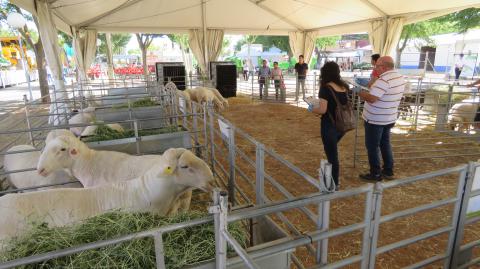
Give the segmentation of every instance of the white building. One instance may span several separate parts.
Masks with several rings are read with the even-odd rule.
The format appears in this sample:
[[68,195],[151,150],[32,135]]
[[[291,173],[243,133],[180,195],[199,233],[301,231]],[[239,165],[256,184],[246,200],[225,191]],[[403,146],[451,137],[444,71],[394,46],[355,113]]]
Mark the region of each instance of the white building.
[[[434,40],[435,47],[426,47],[425,41],[419,40],[411,40],[403,52],[401,58],[401,69],[424,69],[424,63],[427,62],[426,70],[430,70],[441,73],[449,73],[453,74],[453,68],[455,64],[460,58],[460,54],[464,54],[463,60],[464,68],[462,72],[462,76],[467,77],[475,76],[479,74],[479,67],[480,61],[479,57],[480,51],[480,30],[471,30],[464,34],[457,34],[455,33],[432,36],[431,39]],[[424,61],[426,57],[429,61]]]

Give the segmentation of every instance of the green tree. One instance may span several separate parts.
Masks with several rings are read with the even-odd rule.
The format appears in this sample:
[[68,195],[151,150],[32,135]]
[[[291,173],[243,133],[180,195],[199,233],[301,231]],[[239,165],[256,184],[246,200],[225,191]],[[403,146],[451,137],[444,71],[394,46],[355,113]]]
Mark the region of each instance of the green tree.
[[325,51],[327,47],[333,46],[342,38],[339,36],[331,36],[327,37],[321,37],[316,39],[315,42],[315,52],[317,55],[317,67],[320,67],[322,63],[322,58],[325,58]]
[[182,57],[188,73],[193,69],[193,59],[189,46],[189,41],[188,43],[189,38],[187,34],[168,34],[167,37],[174,43],[178,44],[180,48],[182,53]]
[[327,47],[333,46],[342,38],[339,36],[331,36],[329,37],[323,37],[317,38],[315,41],[315,47],[322,51],[325,51]]
[[5,37],[12,37],[16,36],[14,32],[11,29],[7,28],[0,28],[0,36]]
[[240,51],[242,46],[245,44],[262,44],[264,49],[264,50],[268,50],[270,48],[274,46],[278,48],[283,51],[287,52],[291,58],[292,54],[289,43],[289,39],[288,36],[256,36],[246,35],[245,37],[239,40],[235,46],[235,51]]
[[258,36],[250,35],[246,35],[241,39],[239,40],[235,46],[235,51],[240,51],[242,46],[245,44],[251,45],[251,44],[255,43],[256,40]]
[[59,45],[62,46],[64,45],[62,44],[66,44],[70,47],[74,46],[73,45],[73,38],[70,36],[64,33],[65,32],[58,31],[59,41]]
[[141,51],[139,48],[134,48],[136,49],[129,49],[127,52],[128,55],[141,55],[142,52]]
[[[50,102],[48,79],[47,81],[46,61],[45,54],[43,48],[43,44],[41,39],[36,32],[29,28],[27,24],[24,27],[18,30],[21,36],[24,43],[27,47],[32,49],[34,52],[36,60],[39,79],[40,90],[42,98],[42,102]],[[24,12],[17,6],[6,1],[0,1],[0,22],[4,25],[8,25],[7,21],[7,17],[9,13],[14,12],[18,13],[24,16],[27,21],[33,21],[36,25],[38,30],[38,21],[35,17],[28,13]]]
[[227,38],[224,37],[224,38],[222,42],[222,47],[220,55],[224,56],[223,57],[227,56],[228,53],[228,49],[227,49],[231,42],[231,40]]
[[435,35],[455,32],[460,33],[465,33],[470,29],[480,27],[480,9],[476,8],[471,8],[452,13],[441,17],[435,18],[429,20],[403,26],[402,34],[396,49],[397,54],[396,61],[398,66],[400,63],[401,55],[410,40],[415,39],[421,40],[425,44],[431,46],[435,46],[430,36]]
[[278,48],[283,51],[287,52],[291,58],[292,54],[289,43],[289,37],[287,36],[258,36],[255,41],[256,44],[262,44],[265,51],[274,46]]
[[149,71],[148,69],[147,60],[146,55],[147,57],[147,50],[150,46],[155,38],[162,36],[161,34],[143,34],[137,33],[136,36],[142,55],[142,59],[144,72],[145,80],[148,80]]
[[[111,34],[111,36],[112,50],[113,54],[121,54],[129,42],[131,38],[131,34]],[[102,54],[107,54],[106,37],[106,33],[101,33],[103,34],[98,34],[98,38],[101,40],[101,44],[99,46],[99,53]]]
[[396,48],[396,60],[397,66],[400,66],[401,55],[409,42],[413,39],[419,40],[420,42],[417,46],[425,45],[436,46],[430,36],[434,35],[454,32],[457,30],[454,25],[453,21],[444,21],[443,22],[444,18],[437,18],[433,19],[416,23],[405,25],[402,30],[401,36]]
[[466,33],[469,29],[476,28],[480,28],[480,8],[470,8],[464,10],[452,13],[441,17],[437,19],[438,22],[443,23],[452,23],[458,33]]

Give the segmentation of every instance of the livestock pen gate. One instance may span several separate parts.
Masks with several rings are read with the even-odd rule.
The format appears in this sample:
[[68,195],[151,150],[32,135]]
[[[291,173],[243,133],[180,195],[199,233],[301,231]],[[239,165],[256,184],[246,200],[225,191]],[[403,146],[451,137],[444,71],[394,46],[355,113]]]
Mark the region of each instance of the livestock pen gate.
[[[37,148],[25,151],[39,151],[43,146],[46,135],[49,131],[57,129],[114,123],[121,125],[131,135],[123,138],[102,139],[102,141],[85,141],[90,148],[121,151],[132,154],[150,154],[161,153],[166,150],[166,146],[187,148],[198,152],[203,146],[199,144],[199,136],[206,135],[203,123],[204,114],[203,109],[198,112],[179,111],[175,96],[174,89],[148,82],[130,80],[132,81],[111,81],[107,83],[84,83],[74,86],[65,93],[68,98],[54,100],[48,103],[34,102],[28,102],[25,98],[25,104],[22,108],[25,118],[20,118],[18,113],[11,113],[12,117],[18,117],[17,121],[6,130],[2,130],[2,146],[1,155],[20,153],[20,151],[6,152],[11,146],[18,144],[29,144]],[[74,115],[69,111],[82,110],[89,105],[96,105],[96,118],[94,123],[76,124],[67,124],[68,120]],[[5,176],[10,173],[33,171],[36,167],[29,167],[18,171],[2,171],[0,175]],[[2,194],[20,190],[0,190]],[[51,122],[60,122],[60,125],[52,125]],[[69,112],[61,109],[68,106]],[[5,185],[5,178],[1,181]]]
[[[480,101],[480,96],[477,89],[460,86],[449,83],[438,83],[420,79],[411,81],[410,91],[405,93],[399,106],[399,117],[392,131],[392,145],[396,161],[401,162],[419,159],[441,159],[471,156],[471,158],[480,157],[480,148],[477,144],[480,140],[478,125],[474,120]],[[355,131],[354,164],[367,162],[363,144],[364,137],[363,128],[357,128]],[[354,94],[357,121],[360,125],[362,121],[363,102]],[[355,86],[359,86],[354,83],[350,81]]]
[[[0,264],[0,268],[5,268],[38,262],[143,237],[154,237],[158,269],[164,267],[163,260],[162,234],[185,227],[215,221],[217,250],[216,263],[217,268],[237,265],[243,260],[249,268],[259,268],[262,259],[282,252],[288,255],[283,268],[290,268],[290,259],[297,268],[337,268],[350,264],[358,264],[363,268],[371,268],[375,266],[376,257],[418,241],[425,240],[440,235],[448,235],[444,251],[410,265],[414,269],[439,261],[448,267],[455,268],[458,261],[464,269],[471,263],[478,263],[478,258],[466,259],[464,254],[480,244],[477,238],[465,244],[462,239],[466,227],[479,221],[479,217],[467,218],[467,210],[470,198],[479,195],[479,187],[473,184],[478,168],[477,164],[470,164],[385,183],[370,184],[340,192],[330,192],[333,187],[330,181],[330,166],[323,161],[317,177],[312,177],[232,124],[220,115],[214,112],[211,106],[196,106],[197,113],[178,115],[179,120],[188,120],[196,115],[203,129],[197,132],[198,137],[193,136],[194,145],[198,145],[199,152],[210,164],[219,182],[228,192],[216,192],[215,203],[209,210],[214,216],[108,240],[25,258]],[[452,206],[450,214],[451,218],[447,225],[404,239],[379,245],[383,232],[382,227],[399,218],[417,214],[448,205]],[[425,202],[413,208],[384,208],[385,196],[407,186],[430,180],[450,180],[455,188],[448,198]],[[358,218],[333,226],[330,220],[336,216],[332,214],[330,204],[344,199],[348,203],[364,204]],[[244,220],[251,232],[251,242],[263,242],[244,250],[228,233],[225,223]],[[331,255],[328,244],[334,244],[336,239],[346,235],[360,238],[357,251],[341,259]],[[267,226],[280,231],[283,237],[265,241],[267,233],[254,233],[255,227],[260,225],[268,214]],[[288,185],[288,181],[298,184],[311,184],[311,193],[297,193]],[[226,259],[224,249],[227,243],[232,246],[240,257]],[[225,205],[228,198],[233,206],[229,213]],[[27,134],[37,129],[28,128]]]

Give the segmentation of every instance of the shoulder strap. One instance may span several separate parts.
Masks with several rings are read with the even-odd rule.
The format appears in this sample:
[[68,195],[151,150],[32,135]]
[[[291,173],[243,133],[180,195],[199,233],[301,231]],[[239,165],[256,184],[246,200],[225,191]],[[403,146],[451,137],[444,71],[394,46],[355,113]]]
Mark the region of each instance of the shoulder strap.
[[[328,87],[330,91],[333,96],[334,100],[336,104],[336,108],[338,109],[341,104],[338,100],[338,99],[336,95],[335,91],[332,86],[331,86],[327,84],[326,86]],[[330,119],[334,124],[335,122],[335,121],[332,115],[327,111],[327,113]],[[345,91],[347,99],[347,105],[349,101],[349,100],[347,91],[346,93]]]
[[[327,87],[330,91],[331,95],[333,95],[334,100],[338,108],[338,101],[336,97],[335,93],[333,89],[330,85],[326,84],[328,85],[326,85]],[[329,117],[332,123],[335,123],[335,120],[330,112],[327,110],[328,117]]]
[[[341,103],[338,100],[337,95],[336,97],[336,92],[333,88],[333,87],[327,84],[327,86],[331,92],[331,94],[332,94],[335,101],[337,105],[337,106]],[[345,91],[346,89],[345,93],[347,98],[347,104],[348,102],[348,93],[346,88]]]

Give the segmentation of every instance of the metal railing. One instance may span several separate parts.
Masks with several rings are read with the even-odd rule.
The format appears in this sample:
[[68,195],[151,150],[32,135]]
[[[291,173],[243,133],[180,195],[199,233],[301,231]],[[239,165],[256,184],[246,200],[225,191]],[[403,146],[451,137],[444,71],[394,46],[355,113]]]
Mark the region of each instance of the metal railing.
[[[440,234],[449,233],[448,246],[445,253],[437,255],[411,265],[413,269],[442,260],[447,263],[464,268],[471,263],[478,263],[478,259],[471,259],[468,263],[458,264],[460,253],[480,245],[479,240],[461,245],[464,226],[479,221],[479,218],[467,218],[467,208],[469,199],[480,194],[480,190],[472,188],[478,165],[471,164],[384,183],[371,184],[340,192],[332,192],[334,185],[329,181],[331,177],[331,166],[324,161],[320,166],[318,178],[313,178],[286,160],[274,151],[268,148],[215,112],[212,106],[202,106],[192,103],[192,113],[184,112],[178,115],[178,121],[189,121],[184,125],[196,126],[200,130],[191,135],[196,147],[204,151],[198,153],[210,163],[214,173],[228,193],[216,193],[215,207],[209,211],[216,216],[125,236],[115,239],[92,243],[0,264],[0,268],[8,268],[47,260],[144,237],[154,237],[158,269],[164,266],[162,234],[177,229],[210,222],[214,219],[216,224],[217,266],[221,268],[243,260],[249,268],[258,268],[254,259],[284,250],[295,249],[303,245],[315,259],[318,266],[329,268],[337,268],[350,264],[361,262],[363,268],[374,268],[376,256],[418,241],[430,238]],[[459,172],[456,196],[413,208],[400,211],[381,216],[382,195],[384,190],[416,183]],[[446,205],[454,205],[452,216],[452,223],[448,226],[387,245],[377,247],[380,225],[389,221]],[[286,242],[278,242],[270,246],[250,251],[242,249],[229,234],[225,223],[247,219],[252,222],[254,218],[271,214],[275,215],[281,223],[285,225],[293,239]],[[330,204],[332,200],[356,196],[365,194],[364,221],[333,229],[329,228]],[[363,230],[361,253],[333,263],[328,263],[328,239],[335,236],[343,235],[356,230]],[[312,186],[312,194],[296,196],[287,190],[268,167],[272,160],[280,163],[283,170],[294,174]],[[307,219],[315,224],[316,230],[305,233],[298,229],[282,211],[298,209]],[[226,260],[224,249],[228,242],[240,257]],[[234,206],[256,205],[252,208],[245,208],[228,213],[225,204],[229,198]],[[265,191],[266,183],[283,196],[285,200],[272,199],[270,191]],[[305,268],[299,258],[292,254],[292,261],[297,268]],[[49,130],[49,127],[38,127],[27,131]],[[313,205],[318,209],[314,213],[307,205]],[[272,159],[266,162],[266,157]]]
[[[139,144],[143,141],[147,141],[150,137],[140,135],[140,131],[175,126],[178,130],[179,126],[188,132],[193,142],[191,146],[184,146],[187,148],[193,150],[198,154],[206,147],[199,142],[199,137],[207,135],[204,124],[199,124],[205,121],[206,117],[206,110],[204,106],[192,103],[193,110],[188,111],[184,108],[181,108],[176,100],[176,93],[171,91],[164,91],[162,87],[157,92],[152,91],[159,88],[151,86],[150,91],[145,93],[142,98],[156,98],[158,105],[154,107],[159,109],[163,114],[151,115],[146,118],[136,119],[133,112],[144,112],[145,108],[151,109],[152,107],[141,108],[143,107],[133,108],[131,105],[135,99],[128,93],[129,88],[124,88],[127,92],[114,100],[122,100],[128,106],[121,110],[128,114],[126,120],[106,121],[100,123],[70,124],[64,123],[53,126],[48,123],[48,118],[55,116],[65,117],[67,122],[71,115],[62,113],[48,113],[42,112],[42,107],[50,105],[56,105],[55,101],[44,103],[33,101],[29,102],[26,100],[23,108],[25,115],[25,124],[16,124],[12,129],[0,131],[0,135],[22,136],[27,135],[26,141],[36,148],[32,150],[16,151],[6,152],[13,145],[19,143],[19,138],[12,139],[12,141],[3,146],[0,152],[2,156],[24,152],[39,151],[43,148],[45,138],[49,131],[57,129],[68,129],[72,127],[84,127],[112,123],[122,124],[126,129],[128,125],[135,135],[133,137],[122,139],[122,143],[133,143],[136,148],[135,154],[139,155],[146,154],[156,154],[161,152],[142,149]],[[0,195],[15,192],[28,191],[44,187],[49,187],[79,182],[65,179],[64,183],[10,190],[1,191]],[[97,107],[96,116],[108,114],[108,110],[112,113],[120,113],[120,110],[111,105],[107,105]],[[70,94],[72,98],[60,100],[58,102],[69,104],[72,109],[76,108],[80,110],[83,108],[82,102],[76,99]],[[9,171],[0,171],[0,177],[7,176],[11,174],[32,171],[36,171],[35,167],[27,167],[24,169]],[[92,96],[90,100],[106,100],[101,96]],[[144,124],[152,123],[155,122],[155,128],[151,127],[143,128]],[[104,109],[106,113],[101,113]],[[203,137],[203,141],[208,140]]]
[[[214,197],[215,203],[210,212],[214,214],[214,219],[216,224],[217,268],[225,268],[227,264],[225,256],[226,241],[234,244],[226,231],[225,223],[243,218],[260,216],[257,210],[263,215],[269,214],[320,201],[329,201],[336,198],[340,198],[344,195],[355,195],[363,191],[367,192],[365,212],[365,222],[353,224],[349,226],[326,231],[318,230],[308,233],[306,237],[295,238],[285,243],[280,243],[270,248],[277,252],[312,243],[320,239],[336,236],[359,229],[364,229],[361,254],[329,264],[324,268],[338,268],[361,261],[361,268],[375,268],[375,262],[376,256],[414,243],[446,233],[449,234],[445,251],[441,253],[408,266],[408,268],[422,268],[426,266],[443,260],[445,268],[465,268],[480,263],[480,258],[474,258],[466,261],[462,264],[458,263],[458,257],[461,251],[465,251],[480,245],[480,239],[461,246],[464,224],[469,224],[480,221],[479,217],[467,219],[466,208],[469,200],[480,194],[478,185],[471,196],[470,192],[475,176],[480,174],[480,164],[472,164],[442,170],[426,174],[385,183],[376,183],[374,189],[372,184],[363,187],[332,194],[309,196],[291,200],[287,202],[273,203],[258,206],[257,209],[245,210],[247,214],[238,214],[234,212],[229,215],[226,205],[227,192],[217,192]],[[384,190],[409,184],[414,184],[427,180],[457,172],[459,176],[458,186],[455,197],[432,202],[428,204],[381,216],[382,195]],[[393,220],[451,204],[454,206],[450,225],[420,234],[400,241],[377,247],[377,243],[381,224]],[[255,258],[261,257],[258,252],[264,255],[271,252],[264,250],[248,253],[237,247],[236,250],[240,257],[249,268],[259,268],[254,262]],[[473,172],[468,175],[467,171]]]
[[[401,162],[419,159],[450,158],[469,156],[480,156],[480,151],[473,146],[480,138],[479,130],[475,121],[476,110],[480,103],[479,99],[480,95],[477,91],[450,83],[429,83],[419,80],[417,84],[411,84],[411,91],[404,94],[399,106],[398,117],[392,132],[392,147],[396,156],[395,160]],[[355,131],[353,158],[354,165],[367,162],[367,155],[363,149],[364,134],[361,126],[363,122],[362,114],[364,102],[353,93],[352,98],[356,112],[356,119],[359,127]],[[458,109],[459,104],[475,107],[473,112],[470,108]],[[355,87],[361,87],[352,81],[347,81]],[[446,89],[439,90],[435,87],[442,87]],[[396,137],[395,134],[404,134]]]

